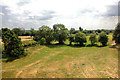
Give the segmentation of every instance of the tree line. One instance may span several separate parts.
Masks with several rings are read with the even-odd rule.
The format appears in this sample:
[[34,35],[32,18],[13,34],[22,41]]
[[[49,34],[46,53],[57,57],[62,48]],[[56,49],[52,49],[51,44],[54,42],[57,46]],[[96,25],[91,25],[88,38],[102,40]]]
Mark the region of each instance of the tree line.
[[[87,35],[91,34],[92,33],[96,33],[97,35],[102,32],[105,32],[106,34],[113,33],[115,31],[113,30],[107,30],[103,29],[91,30],[86,30],[85,28],[85,30],[81,27],[79,27],[79,30],[75,30],[75,28],[71,28],[69,31],[70,34],[74,34],[80,31],[86,34]],[[34,30],[34,28],[29,29],[31,30],[26,30],[23,28],[13,28],[12,31],[15,31],[13,32],[19,36],[34,36],[36,34],[37,30]],[[0,29],[0,34],[2,32]],[[53,29],[52,28],[52,30],[53,30]]]
[[[39,28],[39,29],[36,33],[36,34],[33,39],[36,41],[37,41],[41,44],[50,44],[51,42],[51,41],[55,40],[53,41],[58,41],[60,45],[61,44],[64,44],[64,40],[65,42],[67,38],[70,42],[70,46],[72,43],[73,42],[77,43],[81,46],[83,46],[87,41],[86,35],[81,27],[79,27],[79,31],[78,31],[74,33],[70,33],[74,30],[70,31],[66,28],[65,27],[63,24],[56,24],[54,25],[53,26],[53,30],[47,26],[43,26]],[[108,41],[108,37],[106,33],[105,32],[101,32],[99,35],[99,36],[98,40],[96,36],[98,34],[94,32],[92,32],[89,39],[90,40],[92,45],[96,44],[94,43],[98,41],[102,43],[104,47],[106,45]]]
[[[114,39],[116,43],[120,43],[120,23],[118,23],[116,28],[114,32],[111,30],[83,30],[83,28],[79,27],[79,30],[74,30],[76,29],[72,28],[69,30],[62,24],[55,24],[53,25],[53,29],[52,29],[49,27],[44,25],[37,30],[37,31],[32,28],[30,31],[25,31],[24,29],[16,28],[15,28],[11,30],[7,28],[2,28],[2,40],[4,43],[4,49],[3,54],[4,54],[9,57],[12,57],[19,58],[23,56],[24,56],[28,55],[26,54],[22,45],[21,39],[19,38],[18,37],[18,36],[22,36],[28,33],[29,33],[30,36],[33,36],[33,40],[37,41],[38,43],[42,45],[46,44],[50,45],[52,41],[58,41],[60,45],[61,44],[64,44],[64,40],[65,42],[67,38],[68,39],[70,43],[68,44],[72,45],[72,42],[74,42],[80,45],[81,46],[83,46],[87,41],[86,35],[90,34],[89,40],[91,41],[91,45],[94,45],[97,41],[101,42],[103,46],[107,45],[108,39],[107,33],[108,34],[113,32],[113,41]],[[98,35],[98,38],[95,36]]]

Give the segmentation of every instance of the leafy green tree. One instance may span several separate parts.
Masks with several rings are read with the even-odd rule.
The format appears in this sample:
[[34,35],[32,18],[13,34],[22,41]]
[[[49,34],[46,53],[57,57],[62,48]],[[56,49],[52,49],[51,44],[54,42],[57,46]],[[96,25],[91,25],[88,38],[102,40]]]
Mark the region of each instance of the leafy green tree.
[[86,37],[86,35],[84,34],[85,33],[79,32],[75,34],[75,42],[80,43],[78,44],[82,45],[84,45],[82,44],[87,42]]
[[75,32],[75,28],[71,28],[70,30],[70,34],[74,34]]
[[118,23],[116,28],[115,29],[114,33],[113,34],[113,40],[115,40],[115,43],[120,44],[120,23]]
[[21,39],[19,38],[18,37],[13,31],[7,28],[2,28],[2,40],[4,43],[4,51],[3,51],[6,56],[13,58],[19,58],[25,56],[26,56],[26,52],[25,54],[24,49],[22,45]]
[[34,36],[35,36],[36,32],[33,27],[32,29],[31,27],[30,33],[31,37]]
[[70,42],[70,46],[72,43],[73,41],[74,43],[74,36],[75,38],[74,34],[70,34],[68,38]]
[[36,34],[33,39],[36,41],[40,41],[43,37],[44,38],[46,39],[46,43],[49,44],[50,44],[50,42],[54,40],[53,34],[53,30],[47,26],[43,26],[38,29],[40,30],[36,32]]
[[26,32],[24,28],[13,28],[12,31],[19,36],[23,36],[26,35]]
[[24,36],[30,36],[31,34],[31,32],[29,31],[25,31]]
[[24,35],[26,31],[23,27],[21,28],[20,29],[21,36],[25,36]]
[[91,34],[89,38],[90,42],[91,40],[91,45],[92,45],[96,44],[94,43],[97,42],[96,34]]
[[53,26],[54,32],[54,36],[55,40],[59,41],[59,44],[63,44],[64,42],[62,41],[64,41],[68,38],[69,32],[67,28],[64,28],[66,27],[62,24],[54,24]]
[[13,28],[12,30],[16,35],[20,36],[21,34],[21,29],[19,28]]
[[79,27],[79,31],[83,31],[83,28],[81,27]]
[[108,35],[107,37],[106,33],[102,32],[99,34],[98,41],[102,43],[103,46],[107,45],[108,39]]
[[95,32],[101,33],[101,31],[102,30],[99,29],[95,30]]
[[46,44],[46,39],[45,38],[41,38],[40,43],[42,45]]

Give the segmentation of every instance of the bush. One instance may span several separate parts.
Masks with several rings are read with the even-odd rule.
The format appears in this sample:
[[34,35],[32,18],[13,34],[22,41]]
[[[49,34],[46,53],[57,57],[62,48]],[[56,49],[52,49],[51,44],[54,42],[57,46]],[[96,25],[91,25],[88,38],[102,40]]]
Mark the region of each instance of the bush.
[[78,44],[82,45],[84,45],[82,44],[87,42],[86,37],[86,35],[84,34],[85,33],[79,32],[75,34],[75,42],[80,43]]
[[27,55],[24,51],[24,49],[22,45],[21,39],[19,38],[18,37],[13,31],[7,28],[2,28],[2,39],[4,43],[4,51],[3,51],[5,55],[9,56],[7,57],[15,58],[19,58]]
[[103,46],[107,45],[108,40],[108,36],[103,32],[102,32],[99,34],[98,41],[102,43]]
[[89,38],[90,42],[91,40],[91,45],[92,45],[96,44],[94,43],[97,42],[96,34],[91,34]]
[[40,43],[42,45],[46,44],[46,39],[45,38],[41,38]]

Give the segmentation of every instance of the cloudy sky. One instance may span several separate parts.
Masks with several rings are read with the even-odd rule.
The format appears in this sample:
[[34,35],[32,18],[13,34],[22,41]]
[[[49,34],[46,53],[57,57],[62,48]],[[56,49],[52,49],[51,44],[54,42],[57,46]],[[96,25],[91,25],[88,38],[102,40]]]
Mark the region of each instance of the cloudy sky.
[[64,24],[68,29],[73,28],[78,29],[79,25],[80,26],[84,29],[114,29],[118,21],[118,1],[120,0],[0,0],[0,10],[1,8],[0,15],[0,20],[1,18],[2,22],[0,22],[0,28],[3,27],[7,27],[11,29],[17,27],[25,27],[23,28],[28,29],[32,28],[37,29],[43,25],[46,25],[52,28],[54,24]]

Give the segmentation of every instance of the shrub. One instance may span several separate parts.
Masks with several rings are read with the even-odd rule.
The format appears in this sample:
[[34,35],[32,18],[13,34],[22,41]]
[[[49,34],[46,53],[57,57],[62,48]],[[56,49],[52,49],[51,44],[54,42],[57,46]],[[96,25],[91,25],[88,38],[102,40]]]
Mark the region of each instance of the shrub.
[[40,43],[42,45],[46,44],[46,39],[45,38],[41,38]]
[[103,32],[102,32],[99,34],[98,41],[102,43],[103,46],[107,45],[108,40],[108,36]]
[[85,33],[79,32],[75,34],[75,42],[80,43],[78,44],[82,45],[84,45],[82,44],[87,42],[86,37],[86,35],[84,34]]
[[18,37],[13,31],[7,28],[2,28],[2,39],[4,43],[4,54],[8,56],[8,57],[15,58],[19,58],[27,55],[24,51],[24,49],[22,45],[21,39],[19,38]]
[[96,34],[91,34],[89,38],[90,42],[91,40],[91,45],[92,45],[96,44],[94,43],[97,42]]

